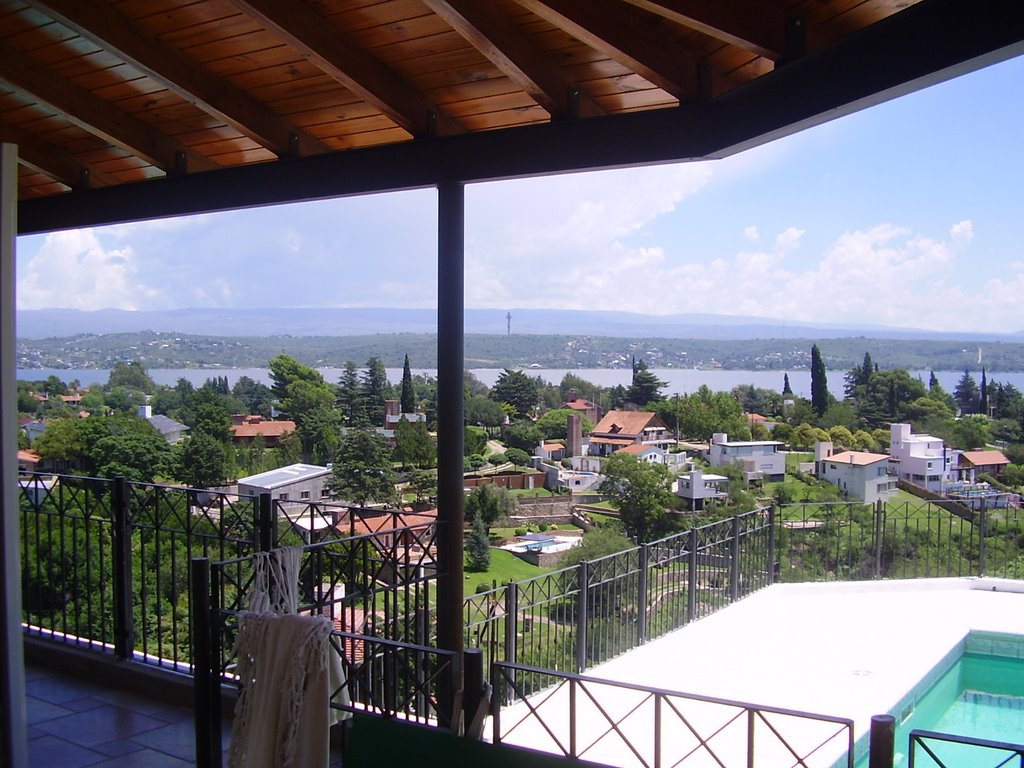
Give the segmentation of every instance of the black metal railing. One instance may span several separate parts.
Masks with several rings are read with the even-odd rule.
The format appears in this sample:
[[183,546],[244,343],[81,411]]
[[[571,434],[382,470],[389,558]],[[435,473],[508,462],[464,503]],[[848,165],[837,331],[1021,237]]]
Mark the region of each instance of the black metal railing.
[[[844,764],[849,768],[854,765],[854,733],[853,720],[752,704],[500,662],[493,663],[492,669],[492,742],[522,746],[602,764],[646,768],[695,765],[741,766],[770,765],[830,768]],[[534,693],[523,686],[522,681],[544,678],[543,693]]]
[[1024,744],[1016,744],[922,730],[914,730],[909,735],[909,767],[924,766],[939,768],[959,768],[963,766],[972,766],[976,768],[1022,768],[1024,764]]
[[772,582],[774,537],[773,510],[760,509],[517,583],[512,583],[465,598],[466,645],[483,650],[486,662],[505,661],[547,669],[578,673],[728,604]]
[[328,541],[351,537],[353,531],[387,537],[387,531],[403,526],[402,512],[362,509],[334,503],[305,503],[271,500],[270,496],[249,497],[198,489],[67,475],[22,474],[19,479],[23,621],[28,633],[180,671],[191,671],[189,559],[200,556],[220,561],[243,557],[281,545]]

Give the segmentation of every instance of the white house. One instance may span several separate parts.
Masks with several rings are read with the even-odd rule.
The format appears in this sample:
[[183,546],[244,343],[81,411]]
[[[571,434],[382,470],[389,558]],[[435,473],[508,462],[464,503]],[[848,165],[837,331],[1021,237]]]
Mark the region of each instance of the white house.
[[827,457],[821,460],[818,467],[819,478],[834,484],[850,498],[872,503],[881,500],[887,500],[897,492],[897,480],[891,469],[890,457],[887,455],[861,451],[844,451]]
[[943,439],[926,434],[912,434],[910,424],[892,424],[891,430],[890,457],[900,479],[934,492],[941,493],[946,485],[957,480],[956,471],[960,451],[946,448]]
[[238,479],[238,495],[243,496],[256,496],[268,492],[274,500],[317,502],[329,497],[329,492],[325,486],[331,472],[330,468],[314,465],[295,464],[243,478]]
[[666,451],[655,445],[634,444],[621,449],[619,452],[634,455],[642,462],[654,464],[666,464]]
[[779,450],[783,443],[779,441],[729,441],[726,433],[714,433],[709,449],[709,461],[712,466],[719,467],[731,464],[737,464],[744,470],[747,482],[753,480],[784,481],[786,468],[785,456]]
[[674,488],[676,495],[689,500],[691,510],[696,511],[703,510],[707,499],[726,499],[728,495],[719,489],[719,485],[729,479],[724,476],[710,473],[706,474],[700,469],[695,469],[681,475],[676,479]]

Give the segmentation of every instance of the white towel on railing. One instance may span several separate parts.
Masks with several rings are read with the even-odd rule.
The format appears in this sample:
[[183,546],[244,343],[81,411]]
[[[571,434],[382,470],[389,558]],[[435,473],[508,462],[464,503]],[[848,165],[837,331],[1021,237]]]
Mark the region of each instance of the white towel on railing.
[[329,766],[329,727],[336,719],[329,707],[330,695],[344,680],[340,658],[329,642],[334,622],[323,616],[242,613],[240,617],[236,647],[241,693],[236,706],[229,756],[229,768],[289,768],[296,766],[319,768]]
[[255,613],[269,613],[292,614],[297,613],[299,601],[299,575],[302,546],[294,546],[255,554],[253,558],[254,569],[252,585],[249,594],[249,610]]

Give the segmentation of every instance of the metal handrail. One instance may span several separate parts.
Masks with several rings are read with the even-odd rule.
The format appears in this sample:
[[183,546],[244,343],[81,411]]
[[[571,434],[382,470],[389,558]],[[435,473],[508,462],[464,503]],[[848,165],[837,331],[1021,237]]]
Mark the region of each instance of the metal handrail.
[[[914,768],[917,749],[918,746],[930,757],[939,768],[958,768],[962,763],[962,755],[958,756],[958,763],[948,764],[927,744],[928,740],[974,748],[979,751],[989,750],[1009,753],[1006,757],[992,764],[990,768],[1001,768],[1009,765],[1016,758],[1018,766],[1024,766],[1024,745],[972,737],[922,730],[913,730],[909,735],[909,768]],[[972,760],[971,765],[978,764]]]

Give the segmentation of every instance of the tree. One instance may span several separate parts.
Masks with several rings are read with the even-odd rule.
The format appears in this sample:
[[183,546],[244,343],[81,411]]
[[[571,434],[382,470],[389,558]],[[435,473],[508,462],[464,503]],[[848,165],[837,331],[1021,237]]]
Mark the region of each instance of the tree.
[[620,518],[627,533],[642,542],[665,532],[669,528],[667,510],[672,500],[669,488],[670,476],[665,466],[641,461],[636,455],[616,452],[605,462],[602,469],[605,479],[601,486],[601,492],[609,495],[620,513]]
[[227,477],[228,460],[225,445],[212,436],[201,431],[186,438],[173,447],[173,457],[174,475],[180,481],[193,488],[207,488],[221,484]]
[[989,414],[989,395],[985,369],[983,366],[982,370],[979,397],[979,413],[986,416]]
[[844,393],[847,398],[854,398],[858,396],[858,388],[867,384],[875,370],[875,366],[869,353],[865,352],[864,358],[862,364],[851,369],[845,376],[845,382]]
[[826,369],[819,349],[815,343],[811,350],[811,405],[818,416],[823,415],[827,409],[830,401],[830,395],[828,389]]
[[466,552],[465,567],[468,572],[483,572],[489,570],[491,557],[488,528],[480,517],[476,517],[473,521],[470,533],[466,541]]
[[414,503],[418,506],[428,504],[431,498],[437,495],[437,474],[433,471],[422,469],[415,469],[409,474],[408,489],[415,494],[415,499]]
[[661,389],[665,387],[667,383],[657,378],[648,368],[645,362],[641,359],[633,363],[632,382],[627,391],[627,400],[643,408],[650,403],[662,400]]
[[408,353],[406,354],[404,360],[400,399],[401,403],[401,412],[406,413],[414,413],[416,405],[416,395],[412,377]]
[[390,452],[384,437],[366,428],[353,428],[344,433],[337,450],[330,485],[333,496],[362,507],[372,501],[390,503],[395,497],[395,478]]
[[145,393],[152,393],[157,387],[140,362],[128,362],[118,361],[109,374],[107,388],[122,387],[139,391]]
[[436,460],[436,447],[435,440],[430,434],[424,421],[411,422],[403,415],[397,425],[395,431],[395,445],[393,457],[404,466],[412,466],[420,468],[428,468],[433,466]]
[[526,452],[516,448],[509,448],[504,455],[506,461],[510,462],[515,466],[528,466],[531,462],[531,456]]
[[515,498],[505,489],[487,482],[474,488],[467,496],[464,507],[464,514],[466,521],[472,524],[477,520],[482,520],[487,530],[497,521],[507,519],[513,512],[515,508]]
[[350,426],[354,426],[365,423],[365,414],[362,407],[358,369],[353,361],[347,360],[344,364],[343,371],[339,383],[339,403],[345,423]]
[[964,414],[977,413],[980,401],[980,392],[977,384],[969,372],[966,369],[954,389],[953,394],[954,399]]
[[567,552],[560,561],[559,566],[563,568],[577,565],[582,562],[594,561],[617,553],[634,549],[635,545],[614,525],[603,524],[584,533],[578,546],[574,547]]
[[124,476],[129,480],[139,482],[153,482],[173,468],[171,448],[160,434],[146,423],[149,431],[138,431],[110,434],[98,440],[92,450],[92,457],[98,476],[108,478]]
[[270,388],[263,384],[243,375],[236,382],[231,391],[233,396],[244,403],[246,414],[256,414],[269,417],[271,412],[271,406],[273,399],[273,394]]
[[792,397],[794,394],[790,382],[789,378],[788,373],[784,373],[784,379],[783,388],[782,392],[783,396],[788,396]]
[[[535,422],[543,437],[548,440],[559,440],[567,437],[568,421],[570,416],[579,412],[572,409],[562,408],[547,411]],[[580,413],[582,430],[584,434],[588,433],[593,429],[594,423]]]
[[538,382],[521,371],[515,371],[505,368],[491,389],[490,395],[493,400],[507,403],[513,407],[520,418],[524,417],[536,407],[539,398]]
[[82,421],[76,418],[62,418],[48,421],[45,431],[35,440],[32,449],[59,472],[66,472],[80,466],[87,454],[88,448],[82,426]]
[[488,436],[487,431],[480,427],[470,426],[464,427],[464,455],[479,454],[483,454],[487,448]]
[[504,423],[506,416],[505,412],[500,403],[485,396],[476,394],[465,397],[464,405],[464,420],[467,425],[475,425],[494,428],[499,427]]
[[539,428],[533,422],[525,421],[510,425],[505,432],[505,441],[511,447],[520,449],[528,453],[532,454],[542,440],[542,434]]
[[384,426],[385,400],[389,399],[391,394],[391,387],[388,381],[385,367],[381,358],[374,356],[367,361],[367,367],[363,374],[361,385],[361,394],[362,406],[365,412],[365,417],[372,426]]

